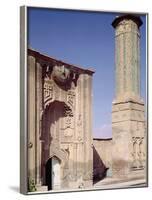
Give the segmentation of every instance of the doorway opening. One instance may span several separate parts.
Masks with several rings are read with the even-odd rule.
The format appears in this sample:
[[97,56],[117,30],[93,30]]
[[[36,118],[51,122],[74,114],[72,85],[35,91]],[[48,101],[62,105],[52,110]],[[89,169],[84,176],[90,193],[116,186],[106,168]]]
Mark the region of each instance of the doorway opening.
[[45,172],[46,184],[48,188],[48,190],[51,190],[60,189],[60,160],[56,157],[54,156],[48,160],[45,167]]

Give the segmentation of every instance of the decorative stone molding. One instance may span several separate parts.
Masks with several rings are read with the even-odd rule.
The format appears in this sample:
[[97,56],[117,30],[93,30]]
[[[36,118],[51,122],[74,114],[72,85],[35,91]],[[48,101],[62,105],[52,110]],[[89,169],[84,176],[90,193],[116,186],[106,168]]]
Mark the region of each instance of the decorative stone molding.
[[53,99],[53,84],[52,80],[49,79],[49,77],[45,77],[44,80],[43,90],[44,98],[44,104],[46,108],[46,103],[47,105],[49,101],[49,104]]
[[67,93],[67,104],[73,109],[74,109],[75,103],[75,92],[73,90],[69,90]]
[[49,158],[48,159],[54,156],[55,156],[60,159],[61,163],[62,161],[62,166],[64,166],[67,161],[68,163],[68,153],[67,152],[63,150],[58,147],[54,148],[52,144],[52,148],[51,146],[50,151]]

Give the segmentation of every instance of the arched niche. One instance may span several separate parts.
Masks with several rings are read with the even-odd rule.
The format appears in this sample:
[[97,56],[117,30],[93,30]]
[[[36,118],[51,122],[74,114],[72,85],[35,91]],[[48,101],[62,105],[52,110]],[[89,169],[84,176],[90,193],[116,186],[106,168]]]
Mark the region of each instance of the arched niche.
[[[41,136],[40,138],[42,143],[41,158],[41,178],[43,185],[48,185],[49,190],[52,186],[48,184],[48,179],[46,176],[46,171],[47,169],[47,172],[49,167],[46,168],[47,165],[50,165],[49,160],[50,159],[54,158],[58,158],[60,161],[60,180],[62,176],[62,169],[63,169],[66,162],[68,162],[68,154],[65,150],[61,149],[60,136],[61,138],[61,131],[60,131],[62,127],[61,119],[65,117],[66,117],[67,113],[71,113],[71,109],[69,108],[65,102],[57,101],[53,101],[47,106],[43,112],[41,122],[42,129]],[[48,171],[49,176],[51,177],[50,173]]]

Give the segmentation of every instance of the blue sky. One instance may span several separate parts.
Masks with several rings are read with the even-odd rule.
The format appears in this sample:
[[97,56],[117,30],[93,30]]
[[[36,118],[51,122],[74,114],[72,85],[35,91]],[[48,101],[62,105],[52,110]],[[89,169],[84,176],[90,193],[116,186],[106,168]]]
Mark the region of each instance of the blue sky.
[[[90,12],[59,10],[35,8],[29,8],[28,15],[28,43],[29,47],[55,58],[66,62],[72,64],[84,67],[85,68],[91,68],[96,71],[93,77],[93,136],[102,138],[111,137],[111,117],[112,101],[114,97],[114,30],[111,24],[114,19],[120,13],[94,12]],[[146,74],[146,18],[143,14],[141,18],[143,22],[141,29],[141,94],[144,99],[146,98],[146,82],[145,80]]]

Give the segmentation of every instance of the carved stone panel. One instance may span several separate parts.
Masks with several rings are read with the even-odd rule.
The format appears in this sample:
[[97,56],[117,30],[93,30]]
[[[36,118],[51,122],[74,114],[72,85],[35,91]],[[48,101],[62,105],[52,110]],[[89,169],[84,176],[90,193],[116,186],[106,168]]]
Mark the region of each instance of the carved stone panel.
[[69,90],[67,94],[67,103],[73,110],[75,106],[75,91],[73,90]]
[[133,160],[132,165],[132,169],[140,169],[144,168],[145,164],[144,163],[145,152],[144,154],[145,150],[143,144],[144,138],[142,137],[133,137],[132,140],[133,150],[132,154]]
[[44,98],[43,96],[44,100],[44,105],[47,104],[48,101],[52,101],[53,99],[53,83],[51,79],[48,78],[50,77],[46,77],[44,80],[43,91],[44,96],[43,94]]

